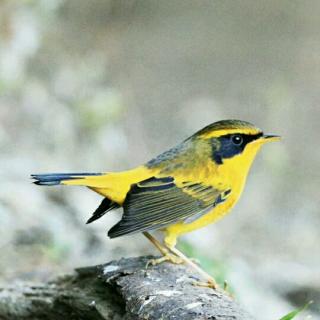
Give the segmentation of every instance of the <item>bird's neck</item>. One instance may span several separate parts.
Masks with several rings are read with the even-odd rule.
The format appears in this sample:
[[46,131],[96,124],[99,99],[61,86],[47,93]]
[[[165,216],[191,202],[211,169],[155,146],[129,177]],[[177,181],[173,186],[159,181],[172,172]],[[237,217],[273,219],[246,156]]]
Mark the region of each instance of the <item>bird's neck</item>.
[[251,151],[229,159],[224,159],[223,164],[219,166],[218,171],[219,176],[225,181],[229,184],[233,191],[237,191],[240,195],[243,189],[250,169],[257,153],[260,148],[256,148],[247,151]]

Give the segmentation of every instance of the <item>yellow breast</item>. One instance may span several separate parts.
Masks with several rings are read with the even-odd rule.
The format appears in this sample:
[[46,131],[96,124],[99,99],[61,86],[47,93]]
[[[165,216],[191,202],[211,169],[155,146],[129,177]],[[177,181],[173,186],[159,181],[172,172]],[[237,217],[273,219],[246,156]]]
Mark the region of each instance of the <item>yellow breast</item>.
[[[239,199],[243,190],[250,167],[257,151],[253,149],[252,151],[245,156],[235,157],[231,159],[225,159],[223,165],[217,166],[212,164],[203,171],[201,175],[206,184],[214,186],[222,190],[231,189],[231,193],[224,202],[219,204],[210,211],[201,217],[190,223],[180,222],[173,225],[169,226],[164,230],[166,234],[165,241],[169,246],[174,246],[178,236],[206,226],[217,221],[229,212]],[[207,173],[205,177],[203,176],[203,172]]]

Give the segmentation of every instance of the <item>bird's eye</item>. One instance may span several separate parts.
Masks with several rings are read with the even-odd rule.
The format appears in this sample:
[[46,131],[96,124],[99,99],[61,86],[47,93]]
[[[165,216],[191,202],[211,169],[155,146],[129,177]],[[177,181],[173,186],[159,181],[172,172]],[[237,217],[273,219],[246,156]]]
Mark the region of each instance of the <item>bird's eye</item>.
[[241,135],[237,134],[235,135],[233,135],[231,139],[232,139],[233,144],[237,145],[241,145],[243,141],[243,137]]

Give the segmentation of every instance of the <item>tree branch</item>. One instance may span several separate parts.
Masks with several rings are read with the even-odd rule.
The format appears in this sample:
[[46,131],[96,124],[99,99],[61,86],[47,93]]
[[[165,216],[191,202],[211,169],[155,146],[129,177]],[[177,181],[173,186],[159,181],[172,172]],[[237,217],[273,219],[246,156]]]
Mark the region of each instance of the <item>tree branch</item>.
[[146,263],[151,257],[141,257],[118,260],[102,265],[77,269],[75,275],[65,276],[47,284],[37,285],[29,285],[23,284],[5,288],[0,288],[0,319],[11,320],[41,320],[45,319],[54,320],[73,320],[146,319],[153,320],[164,319],[182,319],[187,320],[192,319],[233,320],[252,320],[253,318],[238,305],[235,301],[225,294],[209,288],[199,287],[192,284],[198,278],[185,266],[165,263],[145,269]]

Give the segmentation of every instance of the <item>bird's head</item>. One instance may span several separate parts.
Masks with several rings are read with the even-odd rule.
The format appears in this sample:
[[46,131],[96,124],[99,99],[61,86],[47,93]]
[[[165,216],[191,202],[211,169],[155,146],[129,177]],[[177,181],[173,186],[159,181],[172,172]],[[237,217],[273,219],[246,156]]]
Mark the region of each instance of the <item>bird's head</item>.
[[213,161],[219,166],[224,164],[228,164],[228,167],[236,168],[237,167],[245,172],[250,168],[252,162],[261,146],[266,143],[280,140],[280,136],[270,135],[265,135],[259,128],[248,122],[237,120],[222,120],[209,125],[196,133],[192,138],[199,139],[203,139],[210,142],[212,148],[212,152],[211,156]]

